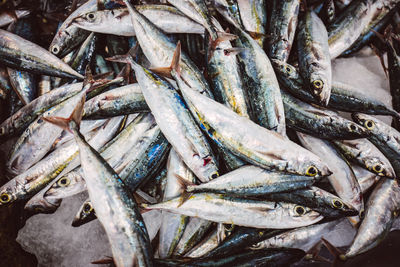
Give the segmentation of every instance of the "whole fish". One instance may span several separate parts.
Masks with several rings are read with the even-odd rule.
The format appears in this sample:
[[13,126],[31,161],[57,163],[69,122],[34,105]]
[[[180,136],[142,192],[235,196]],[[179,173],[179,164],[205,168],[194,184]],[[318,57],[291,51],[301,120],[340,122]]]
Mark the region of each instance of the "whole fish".
[[321,237],[329,233],[333,230],[335,226],[339,224],[341,220],[336,220],[330,222],[320,223],[291,230],[285,232],[269,238],[265,240],[253,245],[250,249],[256,250],[260,249],[273,248],[279,248],[283,247],[290,248],[297,248],[306,251],[313,247],[316,243],[320,241]]
[[[133,67],[135,71],[136,77],[142,90],[145,99],[162,131],[168,140],[185,163],[201,181],[205,182],[218,177],[218,172],[217,165],[210,147],[205,137],[191,116],[189,110],[178,93],[173,86],[155,74],[141,66],[133,62]],[[159,103],[165,103],[162,105]]]
[[[300,133],[297,133],[301,143],[305,147],[318,155],[326,161],[329,167],[334,173],[328,177],[330,183],[335,190],[338,196],[344,201],[360,212],[360,214],[364,211],[364,205],[361,190],[352,170],[343,157],[327,142],[323,140]],[[356,224],[360,221],[357,215],[353,217],[349,217],[351,223]]]
[[[254,164],[267,169],[280,171],[309,176],[325,176],[331,174],[328,168],[318,157],[277,133],[260,126],[249,120],[237,114],[225,106],[184,86],[180,86],[180,90],[189,106],[192,106],[198,119],[201,123],[201,127],[206,130],[210,138],[224,146],[234,154]],[[184,85],[183,81],[177,83]],[[301,153],[301,157],[296,155]]]
[[[338,82],[333,82],[332,85],[330,98],[327,108],[349,112],[362,112],[367,114],[384,115],[389,115],[400,119],[400,114],[388,107],[382,102],[375,98],[360,92],[355,88],[346,84]],[[285,89],[291,94],[305,102],[318,104],[318,102],[304,87],[304,83],[299,73],[294,66],[279,60],[272,60],[279,80],[283,84]]]
[[381,179],[371,195],[367,203],[366,208],[365,216],[357,232],[357,234],[350,247],[347,251],[343,258],[353,257],[366,251],[378,245],[386,236],[389,232],[395,219],[399,216],[400,200],[400,188],[397,180],[385,179]]
[[83,76],[78,73],[69,66],[43,48],[35,44],[7,31],[0,29],[0,63],[12,68],[23,70],[39,74],[68,78],[72,78],[83,79]]
[[378,175],[383,176],[394,179],[395,178],[395,174],[393,169],[386,157],[370,142],[366,139],[356,139],[354,140],[337,140],[333,141],[334,144],[345,157],[350,161],[356,162],[362,166],[370,171],[375,173]]
[[308,187],[313,184],[316,180],[314,177],[288,174],[284,174],[276,172],[270,172],[258,167],[252,166],[244,166],[206,183],[198,185],[191,185],[187,186],[186,191],[195,193],[200,192],[207,192],[218,193],[226,195],[232,195],[245,197],[250,196],[265,196],[265,194],[275,193],[296,190],[296,189]]
[[322,105],[327,106],[329,102],[331,92],[332,78],[331,58],[329,53],[328,36],[325,26],[319,17],[312,11],[308,11],[299,16],[299,32],[297,38],[299,61],[299,67],[301,75],[304,79],[305,86],[310,92]]
[[276,59],[285,62],[288,60],[293,43],[298,22],[298,17],[300,6],[300,0],[295,0],[285,1],[273,0],[272,3],[271,17],[268,31],[268,35],[271,37],[268,39],[269,47],[268,54],[271,59]]
[[[123,36],[136,36],[130,15],[126,8],[120,8],[122,9],[102,10],[86,13],[74,18],[72,24],[87,31],[97,32],[105,34],[111,34]],[[166,33],[183,33],[204,34],[204,27],[184,15],[174,7],[163,5],[140,5],[135,7],[136,9],[159,28]],[[119,27],[114,27],[117,23]]]
[[[147,231],[137,205],[127,187],[118,175],[93,147],[89,145],[79,131],[79,124],[81,119],[85,97],[83,96],[71,115],[69,119],[60,120],[60,118],[54,117],[46,117],[46,121],[51,122],[70,130],[74,135],[78,147],[80,152],[81,163],[90,198],[97,215],[107,234],[113,254],[114,260],[118,266],[153,266],[153,260],[152,249]],[[113,210],[119,212],[109,212]]]
[[312,224],[318,222],[323,218],[319,213],[308,208],[298,205],[280,202],[272,202],[229,197],[221,194],[203,193],[196,193],[191,195],[189,199],[182,203],[182,197],[175,198],[168,201],[152,205],[145,205],[145,209],[159,209],[189,216],[195,216],[204,219],[216,222],[233,224],[243,226],[258,228],[283,229],[303,226]]
[[400,176],[400,133],[395,129],[376,118],[369,115],[359,113],[355,113],[351,115],[355,121],[366,128],[367,131],[371,134],[368,138],[385,156],[391,164],[396,174],[396,176]]

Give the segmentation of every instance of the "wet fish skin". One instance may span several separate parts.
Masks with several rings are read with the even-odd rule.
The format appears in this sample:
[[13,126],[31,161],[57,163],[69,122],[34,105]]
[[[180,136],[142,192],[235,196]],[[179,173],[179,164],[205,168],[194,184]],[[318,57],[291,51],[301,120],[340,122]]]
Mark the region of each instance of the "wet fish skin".
[[203,193],[191,194],[190,198],[181,205],[182,199],[180,197],[161,203],[145,206],[146,209],[159,209],[189,216],[195,216],[204,219],[216,222],[232,224],[243,226],[258,228],[283,229],[303,226],[315,223],[319,221],[323,218],[320,214],[308,208],[292,204],[280,202],[271,202],[238,198],[232,198],[221,194]]
[[43,48],[16,35],[4,30],[0,30],[0,62],[9,67],[27,71],[34,73],[67,78],[72,78],[83,79],[83,76],[78,73],[69,66]]
[[400,133],[395,129],[376,118],[372,116],[360,113],[353,113],[352,116],[353,120],[359,124],[364,126],[371,134],[368,138],[386,157],[390,162],[396,174],[396,177],[400,175]]
[[[226,56],[225,50],[233,49],[230,41],[222,41],[216,46],[215,50],[209,45],[211,44],[206,45],[206,56],[208,59],[211,52],[212,56],[207,65],[207,72],[214,95],[219,102],[223,103],[240,115],[246,117],[250,117],[249,110],[249,103],[246,91],[243,89],[244,87],[237,59],[235,55]],[[224,31],[221,25],[214,23],[217,30],[224,33]]]
[[235,29],[235,34],[237,34],[239,38],[235,42],[236,46],[245,49],[242,53],[238,54],[239,62],[241,66],[244,83],[250,103],[252,115],[251,113],[252,120],[263,127],[277,132],[285,136],[285,115],[279,85],[274,70],[268,57],[256,41],[247,33],[240,29]]
[[[67,143],[60,149],[54,151],[23,173],[15,177],[4,185],[0,187],[0,200],[3,195],[7,197],[7,201],[0,201],[0,206],[4,205],[8,205],[14,202],[27,199],[37,193],[60,174],[79,154],[78,149],[75,143]],[[94,137],[89,141],[96,147],[102,146],[110,140],[114,136],[122,118],[118,117],[111,119],[105,127],[101,127]]]
[[[137,263],[140,266],[153,266],[153,260],[152,249],[147,231],[137,205],[135,201],[131,198],[131,193],[121,179],[104,159],[99,155],[97,151],[90,146],[76,128],[76,122],[71,122],[72,130],[80,152],[81,163],[91,202],[101,223],[105,229],[110,242],[114,260],[117,266],[133,266]],[[110,210],[119,210],[111,214]]]
[[315,186],[311,186],[310,188],[300,189],[284,193],[280,193],[270,194],[263,196],[263,200],[264,199],[271,201],[280,201],[302,205],[311,208],[324,216],[324,218],[336,218],[352,216],[356,216],[359,212],[349,204],[335,195],[328,192]]
[[370,142],[366,139],[357,139],[353,140],[337,140],[333,141],[334,144],[345,157],[349,160],[356,162],[361,166],[378,175],[383,176],[394,179],[396,175],[390,163],[386,157]]
[[278,0],[274,0],[272,3],[271,16],[269,28],[268,33],[271,37],[268,39],[269,45],[269,50],[268,54],[271,59],[277,59],[284,62],[288,60],[293,43],[298,22],[298,17],[300,6],[300,1],[298,0],[282,1]]
[[312,247],[315,243],[319,242],[322,237],[332,231],[336,225],[338,225],[343,219],[339,220],[336,220],[324,223],[320,223],[290,230],[287,231],[269,238],[265,240],[253,245],[250,249],[256,250],[260,249],[285,247],[288,248],[296,248],[301,249],[306,251]]
[[[298,132],[297,134],[302,145],[322,158],[328,163],[329,168],[333,170],[333,174],[328,177],[330,183],[339,197],[346,203],[357,210],[361,214],[364,210],[364,204],[361,189],[356,179],[352,170],[345,159],[341,156],[331,144],[326,141]],[[359,216],[349,217],[349,219],[353,225],[359,222]]]
[[[398,113],[388,107],[382,102],[372,97],[357,91],[356,89],[346,84],[334,81],[332,84],[330,100],[327,107],[331,109],[349,112],[362,112],[367,114],[380,115],[389,115],[398,118],[400,117]],[[272,62],[275,68],[279,80],[286,90],[291,94],[307,103],[311,103],[318,104],[315,98],[305,89],[303,80],[295,67],[283,61],[273,59]]]
[[224,258],[205,258],[195,259],[188,261],[187,259],[179,260],[156,260],[157,266],[167,267],[178,266],[229,266],[233,265],[246,267],[257,266],[288,266],[292,263],[297,261],[303,257],[304,257],[305,253],[304,251],[297,249],[280,248],[278,249],[268,249],[257,251],[250,251],[245,249],[240,253],[233,255],[228,256]]
[[205,257],[214,258],[221,257],[236,253],[240,253],[244,247],[249,247],[257,243],[279,234],[283,233],[287,230],[281,229],[259,229],[237,226],[236,225],[233,231],[230,236],[229,236],[219,244],[220,245],[205,255]]
[[[331,173],[324,163],[322,163],[318,157],[311,153],[277,133],[264,128],[245,118],[237,114],[225,106],[182,85],[180,88],[184,98],[189,106],[193,107],[192,115],[193,113],[200,122],[202,129],[206,130],[208,135],[215,142],[223,145],[234,154],[249,162],[264,168],[303,175],[319,176],[325,176]],[[297,153],[302,153],[301,161],[298,160]],[[313,174],[308,173],[311,167]],[[242,127],[236,127],[236,125],[242,125]],[[269,140],[268,145],[265,140]]]
[[[25,71],[21,71],[9,68],[7,68],[8,73],[10,81],[15,91],[22,102],[25,105],[35,99],[37,95],[37,77],[31,73]],[[32,21],[28,19],[22,19],[10,25],[7,29],[8,31],[17,35],[31,42],[35,42],[35,34]]]
[[94,97],[91,99],[85,102],[84,111],[84,118],[94,119],[111,117],[115,116],[126,115],[134,113],[143,112],[149,112],[149,108],[146,103],[139,84],[131,84],[113,89],[112,89]]
[[316,107],[300,100],[292,96],[283,90],[281,90],[285,111],[285,115],[288,126],[296,131],[305,133],[327,139],[354,139],[366,137],[369,135],[368,131],[359,125],[338,115],[336,112],[322,108]]
[[[86,30],[106,34],[111,34],[123,36],[136,36],[128,10],[125,7],[120,9],[102,10],[86,13],[76,17],[71,24]],[[140,5],[134,7],[159,28],[166,33],[183,33],[204,34],[204,27],[185,16],[175,8],[167,5]],[[115,29],[117,23],[119,27]]]
[[375,185],[377,181],[379,181],[381,177],[371,172],[370,172],[363,168],[358,165],[356,165],[352,164],[351,167],[356,177],[361,189],[364,195],[373,185]]
[[310,92],[323,106],[327,106],[330,98],[332,81],[332,73],[331,60],[329,52],[328,35],[325,26],[319,17],[312,11],[307,11],[303,14],[299,16],[299,30],[297,38],[299,61],[299,67],[301,75],[304,79],[304,83]]
[[[176,45],[169,37],[154,25],[154,24],[141,14],[133,7],[128,3],[128,10],[131,16],[135,31],[137,35],[136,37],[143,52],[146,57],[154,68],[164,68],[170,66],[175,51]],[[211,89],[210,88],[202,73],[186,54],[182,52],[181,55],[181,59],[179,66],[181,70],[181,74],[188,83],[191,88],[205,94],[210,97],[212,97]],[[124,0],[126,4],[128,1]]]
[[0,137],[4,139],[11,136],[19,134],[38,116],[42,114],[48,109],[53,106],[58,104],[75,94],[79,93],[82,89],[82,83],[73,83],[54,89],[48,94],[41,96],[34,100],[30,103],[22,108],[17,112],[1,123],[0,128]]
[[266,38],[264,35],[266,34],[267,20],[267,13],[266,6],[268,1],[262,0],[236,0],[238,5],[241,19],[244,28],[242,29],[250,32],[255,33],[255,38],[260,47],[264,47],[264,41]]
[[71,24],[74,18],[84,13],[97,10],[97,0],[90,0],[78,8],[72,13],[64,21],[57,31],[50,45],[49,51],[53,54],[61,58],[68,54],[74,48],[78,45],[85,40],[90,33],[87,31],[81,29],[75,25]]
[[[210,147],[205,137],[193,119],[188,108],[176,90],[169,83],[150,71],[143,67],[134,63],[133,67],[135,71],[136,77],[142,90],[145,99],[155,117],[158,124],[162,130],[165,136],[174,148],[176,152],[180,155],[185,163],[195,174],[201,181],[205,182],[217,177],[218,173],[217,165]],[[159,103],[164,103],[164,105],[159,105]]]
[[[167,258],[171,257],[179,241],[183,234],[189,219],[188,217],[177,214],[173,214],[162,210],[162,219],[159,236],[159,254],[160,258]],[[189,183],[194,183],[196,178],[184,163],[174,149],[171,149],[167,164],[167,179],[163,197],[163,201],[169,200],[182,194],[183,190],[179,179],[183,179]]]
[[394,220],[399,214],[400,204],[400,188],[397,180],[385,179],[381,179],[371,195],[367,203],[366,208],[365,216],[358,230],[357,234],[350,247],[345,254],[345,258],[350,258],[367,251],[376,246],[385,238],[390,231]]
[[254,196],[264,196],[268,194],[289,191],[296,190],[296,189],[308,187],[318,180],[313,177],[271,172],[255,166],[248,165],[235,170],[219,177],[206,183],[198,185],[189,185],[186,189],[187,192],[192,192],[196,193],[201,192],[209,192],[227,195],[247,197]]

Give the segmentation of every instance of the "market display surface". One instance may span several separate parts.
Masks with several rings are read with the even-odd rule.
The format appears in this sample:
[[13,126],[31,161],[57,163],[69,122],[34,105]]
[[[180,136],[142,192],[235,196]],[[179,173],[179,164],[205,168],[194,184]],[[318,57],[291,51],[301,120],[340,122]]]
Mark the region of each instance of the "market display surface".
[[7,266],[88,266],[95,264],[114,266],[272,266],[343,265],[361,257],[367,257],[395,235],[389,234],[400,227],[400,184],[400,24],[399,1],[395,0],[229,0],[176,0],[158,1],[92,0],[87,1],[7,0],[0,2],[0,157],[2,172],[0,179],[0,264]]

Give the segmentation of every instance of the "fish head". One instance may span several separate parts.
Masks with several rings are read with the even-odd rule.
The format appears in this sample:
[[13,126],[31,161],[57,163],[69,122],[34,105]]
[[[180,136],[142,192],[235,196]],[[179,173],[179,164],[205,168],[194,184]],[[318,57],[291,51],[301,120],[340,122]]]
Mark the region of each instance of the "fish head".
[[38,198],[33,198],[25,205],[24,210],[28,212],[29,214],[33,215],[41,213],[50,214],[55,212],[60,205],[62,200],[63,199],[56,199],[49,201],[48,201],[42,197]]
[[331,83],[330,83],[328,78],[324,76],[317,72],[315,73],[311,73],[309,81],[309,88],[310,92],[322,105],[327,106],[330,98],[331,90]]
[[317,179],[327,176],[331,175],[332,173],[329,168],[327,164],[322,161],[318,156],[307,150],[306,149],[307,153],[303,153],[299,155],[299,159],[294,167],[295,170],[298,170],[297,173],[303,175],[311,177],[315,177]]
[[287,208],[288,214],[293,221],[296,222],[303,222],[305,226],[316,222],[322,219],[323,217],[320,213],[308,207],[292,204],[287,204]]
[[107,14],[105,11],[91,11],[93,12],[88,12],[77,17],[73,19],[72,24],[83,29],[90,30],[94,30],[94,31],[98,28],[102,27],[101,25],[104,20],[104,19]]
[[53,199],[63,198],[72,195],[74,190],[79,190],[79,188],[77,188],[81,183],[69,175],[67,174],[58,179],[44,194],[44,198]]
[[[0,188],[0,206],[5,206],[10,204],[17,200],[17,191],[16,187],[11,185],[8,183],[6,184]],[[12,182],[14,181],[9,181]]]
[[369,134],[378,133],[380,128],[383,126],[381,121],[377,119],[372,116],[360,113],[353,113],[352,116],[353,120],[359,125],[363,127]]
[[72,224],[73,227],[77,227],[84,224],[95,218],[95,212],[92,205],[90,201],[85,201],[85,203],[83,204],[78,212],[74,218]]
[[339,214],[346,217],[350,216],[354,216],[359,214],[359,212],[353,207],[350,204],[346,203],[341,199],[337,197],[332,197],[330,200],[330,207],[336,211]]
[[359,138],[368,137],[370,134],[366,128],[361,125],[358,124],[346,119],[337,120],[337,123],[344,123],[347,129],[348,129],[349,137]]
[[297,70],[294,66],[287,63],[287,62],[276,59],[271,59],[271,62],[276,72],[278,72],[277,74],[282,76],[283,78],[292,79],[299,79],[301,78],[298,71]]

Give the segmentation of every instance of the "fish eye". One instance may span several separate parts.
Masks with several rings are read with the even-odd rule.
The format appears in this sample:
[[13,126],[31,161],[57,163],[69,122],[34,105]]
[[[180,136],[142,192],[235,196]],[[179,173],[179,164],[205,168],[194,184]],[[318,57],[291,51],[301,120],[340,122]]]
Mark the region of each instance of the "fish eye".
[[57,182],[59,186],[65,187],[69,185],[70,183],[70,179],[66,177],[61,178],[58,182]]
[[11,200],[11,196],[7,193],[2,193],[0,196],[0,203],[5,204],[10,202]]
[[93,210],[92,205],[89,203],[85,203],[84,207],[83,208],[83,213],[87,215],[88,214]]
[[213,173],[210,177],[212,178],[210,179],[214,179],[218,177],[219,177],[219,176],[218,172]]
[[306,175],[309,176],[316,176],[318,173],[318,171],[316,167],[312,166],[310,166],[306,171]]
[[58,54],[60,51],[60,49],[58,45],[54,45],[51,50],[52,53],[54,54]]
[[250,247],[253,249],[259,249],[263,248],[263,242],[259,242],[259,243],[254,244]]
[[305,208],[302,206],[296,206],[294,209],[294,210],[296,214],[301,216],[305,214],[306,212]]
[[368,130],[372,130],[374,128],[375,124],[373,121],[369,120],[367,120],[367,122],[366,120],[364,124],[365,126]]
[[359,214],[360,219],[363,219],[365,215],[365,214],[364,210],[361,210]]
[[349,126],[349,130],[353,132],[354,132],[358,129],[357,128],[352,122]]
[[393,215],[394,217],[398,217],[399,215],[399,210],[395,210],[394,212],[393,210]]
[[343,202],[342,201],[338,199],[334,199],[332,202],[334,208],[342,209],[344,206]]
[[312,82],[312,85],[314,89],[322,89],[322,88],[324,84],[322,80],[316,80]]
[[93,21],[96,17],[95,13],[91,12],[92,13],[88,13],[86,16],[87,19],[91,21]]
[[373,171],[377,173],[381,173],[383,170],[382,166],[380,165],[382,164],[377,163],[377,164],[373,166]]
[[292,68],[291,68],[288,66],[286,66],[285,69],[288,74],[292,73]]

